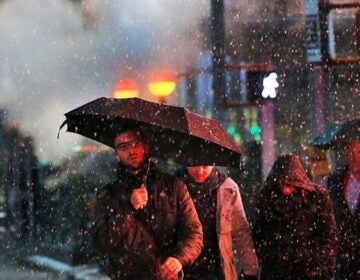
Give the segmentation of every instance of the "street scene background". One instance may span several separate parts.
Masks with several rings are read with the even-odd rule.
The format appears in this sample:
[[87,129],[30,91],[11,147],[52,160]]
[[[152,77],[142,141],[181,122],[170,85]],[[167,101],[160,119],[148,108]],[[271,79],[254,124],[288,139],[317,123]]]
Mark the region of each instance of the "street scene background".
[[[254,213],[254,199],[276,156],[285,153],[299,154],[313,180],[321,183],[324,177],[341,164],[341,156],[333,151],[318,151],[311,145],[312,140],[332,124],[359,117],[360,107],[360,46],[358,8],[333,10],[331,18],[324,22],[323,11],[312,8],[310,3],[322,1],[289,1],[281,0],[259,1],[187,1],[146,0],[142,1],[58,0],[2,0],[0,4],[0,62],[0,156],[1,160],[0,209],[0,279],[107,279],[99,270],[89,235],[95,190],[116,177],[116,163],[112,149],[63,130],[58,134],[65,113],[98,97],[119,97],[114,94],[123,89],[120,82],[129,78],[135,85],[137,96],[148,100],[186,107],[200,114],[219,120],[241,149],[243,166],[228,171],[241,187],[245,208],[251,224]],[[149,91],[148,85],[153,73],[159,70],[172,74],[176,86],[169,96],[160,98]],[[264,78],[271,73],[277,73],[276,98],[265,98],[261,96]],[[170,172],[174,167],[165,163],[161,167]],[[329,30],[330,38],[323,36]]]

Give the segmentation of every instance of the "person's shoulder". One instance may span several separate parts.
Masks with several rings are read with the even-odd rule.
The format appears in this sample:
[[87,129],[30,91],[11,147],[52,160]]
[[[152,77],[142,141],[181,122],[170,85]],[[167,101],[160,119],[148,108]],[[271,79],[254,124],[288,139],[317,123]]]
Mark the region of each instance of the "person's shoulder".
[[186,185],[185,184],[182,179],[178,177],[173,174],[167,173],[163,171],[158,169],[154,169],[153,171],[155,175],[155,178],[157,178],[157,180],[161,180],[166,182],[166,184],[169,188],[169,186]]
[[328,189],[324,186],[316,184],[314,184],[316,191],[322,194],[328,194]]
[[341,167],[336,169],[336,170],[329,174],[329,175],[326,181],[326,185],[328,189],[330,192],[335,191],[338,187],[339,184],[341,184],[348,169],[348,167],[346,166],[341,166]]
[[106,184],[100,187],[96,192],[96,196],[98,199],[102,199],[106,197],[107,196],[111,195],[112,192],[117,183],[117,181],[113,181],[113,182]]
[[315,184],[314,185],[316,189],[316,193],[318,194],[317,199],[318,200],[322,201],[324,202],[328,200],[330,201],[330,194],[328,189],[327,188],[327,187],[321,185]]
[[159,168],[155,166],[153,167],[152,167],[151,171],[151,175],[156,178],[165,179],[171,179],[175,177],[174,175],[167,173],[159,169]]
[[230,177],[226,177],[224,181],[221,183],[219,188],[228,192],[234,193],[233,192],[239,191],[239,188],[237,183]]

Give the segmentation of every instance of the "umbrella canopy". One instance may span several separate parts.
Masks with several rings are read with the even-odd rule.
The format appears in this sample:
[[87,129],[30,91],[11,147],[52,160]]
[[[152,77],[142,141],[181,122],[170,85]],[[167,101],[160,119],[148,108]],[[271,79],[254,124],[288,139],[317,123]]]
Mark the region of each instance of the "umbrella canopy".
[[316,137],[314,139],[311,143],[311,145],[322,149],[340,149],[350,142],[356,141],[360,141],[360,119],[349,120],[340,122],[335,124],[332,124],[327,127],[323,133]]
[[320,148],[325,150],[330,149],[331,145],[331,143],[336,133],[339,132],[340,129],[343,122],[339,122],[341,123],[334,123],[328,126],[323,133],[315,137],[311,143],[312,146]]
[[116,99],[102,97],[77,108],[65,114],[66,119],[63,125],[67,123],[67,131],[77,133],[114,148],[114,136],[125,126],[131,125],[140,126],[145,136],[145,141],[149,144],[150,156],[166,160],[170,159],[178,163],[189,165],[203,165],[240,166],[240,150],[218,121],[204,117],[192,112],[185,108],[155,103],[138,98]]

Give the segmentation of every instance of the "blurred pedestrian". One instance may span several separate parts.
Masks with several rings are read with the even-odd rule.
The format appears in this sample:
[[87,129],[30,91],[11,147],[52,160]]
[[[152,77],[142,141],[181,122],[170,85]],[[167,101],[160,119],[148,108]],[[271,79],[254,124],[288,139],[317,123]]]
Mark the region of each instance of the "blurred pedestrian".
[[147,156],[148,146],[139,128],[127,127],[118,133],[114,139],[115,155],[119,162],[118,180],[101,188],[97,197],[97,209],[95,215],[96,219],[93,225],[93,239],[98,250],[107,256],[109,261],[107,271],[111,279],[178,279],[177,275],[181,272],[183,268],[193,263],[200,253],[202,248],[202,227],[190,196],[184,183],[176,178],[158,171],[154,165],[150,163]]
[[360,279],[360,193],[360,141],[353,141],[346,144],[345,151],[346,164],[330,175],[328,179],[327,184],[333,204],[336,219],[339,232],[340,245],[337,260],[336,279]]
[[266,180],[257,203],[257,214],[254,227],[254,240],[262,268],[261,273],[261,279],[331,279],[335,265],[335,261],[338,245],[338,239],[336,225],[330,198],[326,189],[314,184],[310,181],[297,155],[282,155],[277,158]]
[[217,168],[213,166],[194,166],[178,170],[176,174],[186,183],[197,210],[201,222],[203,226],[204,240],[204,248],[200,256],[193,265],[184,269],[185,275],[185,279],[203,280],[208,279],[240,279],[240,273],[236,268],[235,254],[240,262],[244,279],[257,279],[258,269],[258,262],[251,236],[251,232],[249,226],[244,210],[238,185],[228,176]]

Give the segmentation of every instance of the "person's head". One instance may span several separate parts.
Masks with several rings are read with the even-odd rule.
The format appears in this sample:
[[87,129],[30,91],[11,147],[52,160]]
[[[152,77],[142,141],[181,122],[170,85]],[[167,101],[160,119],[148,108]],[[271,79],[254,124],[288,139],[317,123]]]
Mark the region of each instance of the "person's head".
[[354,176],[357,180],[360,180],[360,141],[356,141],[348,143],[345,149],[345,153],[347,161],[350,171]]
[[265,182],[265,187],[271,189],[278,189],[285,195],[289,195],[293,193],[298,189],[303,189],[311,191],[315,191],[315,185],[311,182],[306,173],[302,165],[298,156],[293,154],[280,155],[277,159],[276,159],[268,176]]
[[187,167],[187,170],[191,178],[197,183],[204,183],[210,175],[215,166],[211,165],[209,166],[191,166]]
[[129,128],[121,131],[122,132],[117,133],[114,139],[115,156],[122,165],[129,170],[135,172],[140,169],[143,165],[146,159],[148,151],[148,145],[144,141],[142,137],[140,129],[136,128]]

